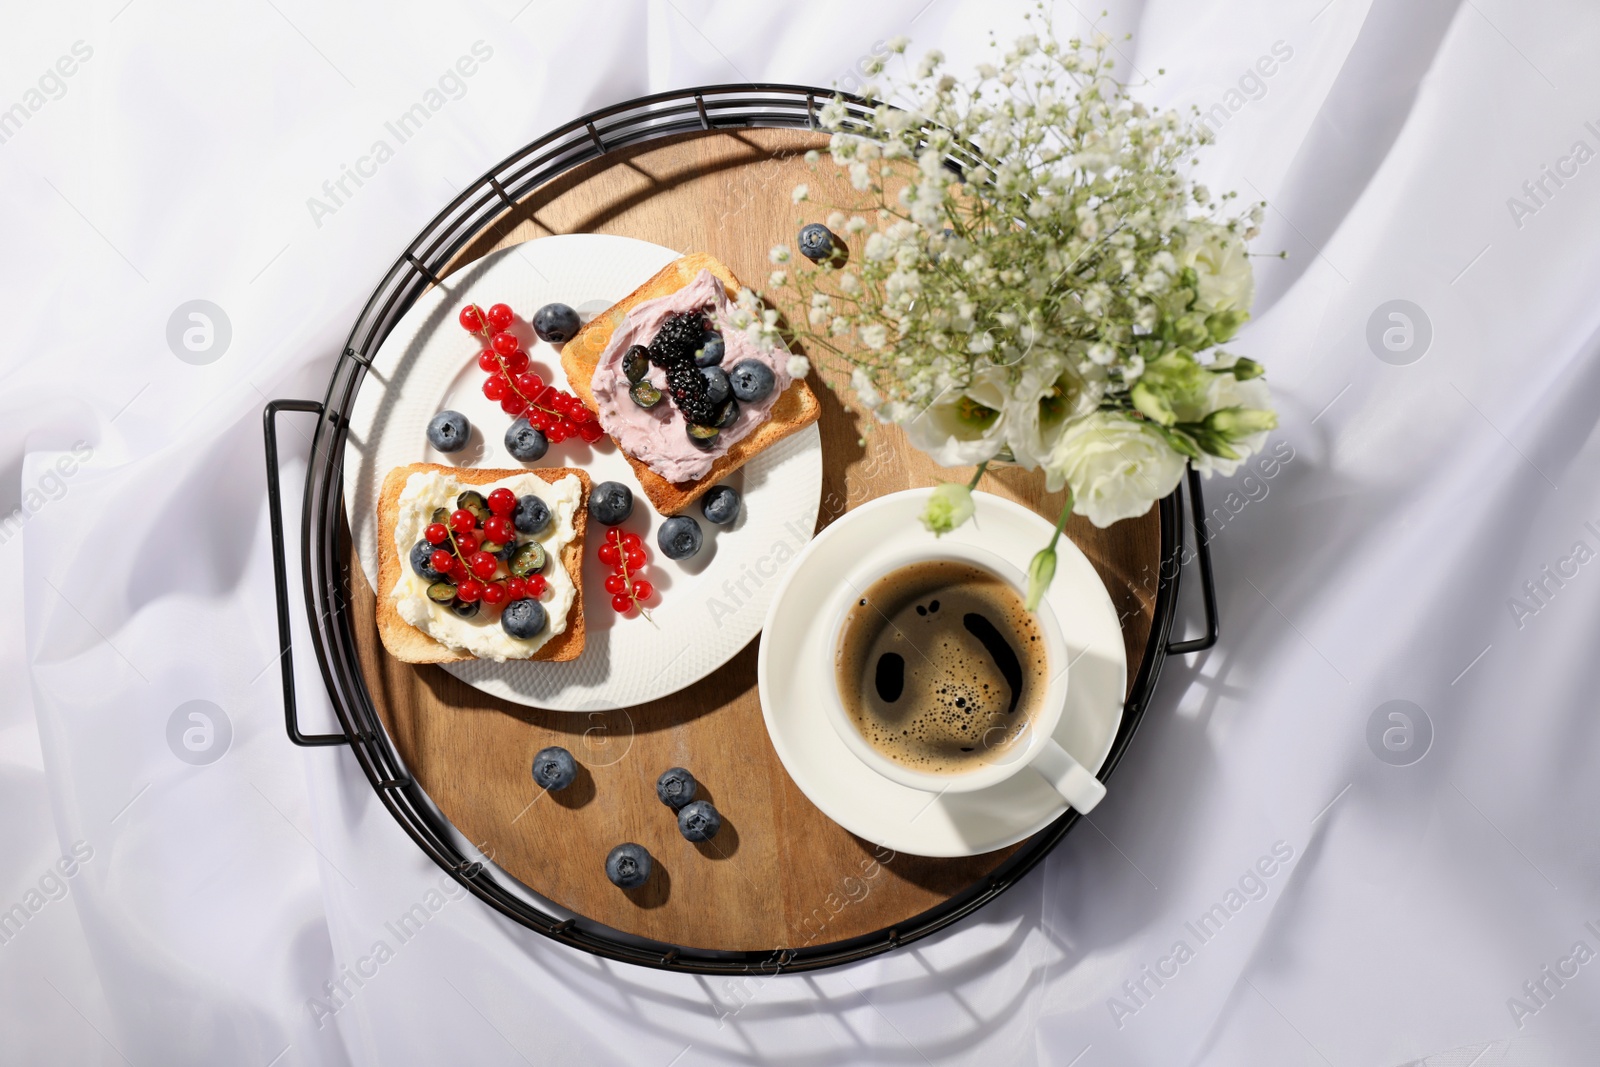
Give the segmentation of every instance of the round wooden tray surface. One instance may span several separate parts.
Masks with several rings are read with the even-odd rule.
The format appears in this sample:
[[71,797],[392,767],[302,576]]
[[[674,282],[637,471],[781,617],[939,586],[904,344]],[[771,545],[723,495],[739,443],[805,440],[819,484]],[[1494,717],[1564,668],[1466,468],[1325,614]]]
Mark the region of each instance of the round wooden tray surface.
[[[855,837],[821,814],[789,779],[766,735],[756,687],[756,640],[701,683],[650,704],[606,713],[541,711],[504,702],[475,690],[435,666],[404,665],[385,654],[374,625],[374,595],[358,567],[352,567],[353,630],[373,702],[409,771],[453,825],[511,875],[561,908],[627,933],[687,948],[760,951],[821,945],[894,927],[974,884],[1021,845],[959,860],[896,855]],[[793,242],[798,214],[787,193],[803,180],[822,204],[849,204],[857,193],[805,165],[803,152],[826,146],[826,137],[809,131],[754,129],[688,135],[615,152],[556,179],[526,198],[452,261],[452,271],[496,249],[550,234],[594,232],[631,236],[684,251],[710,251],[755,289],[765,287],[772,244]],[[971,475],[936,467],[892,428],[863,429],[831,390],[819,389],[825,474],[819,530],[850,508],[878,495]],[[1158,517],[1152,512],[1103,531],[1075,516],[1065,531],[1095,565],[1122,619],[1131,685],[1144,654],[1153,619],[1160,546]],[[654,779],[672,765],[688,767],[724,816],[724,830],[710,842],[693,845],[679,835],[672,813],[654,797]],[[646,887],[625,893],[608,883],[602,867],[608,850],[621,841],[640,842],[656,858],[656,872]],[[1055,516],[1062,497],[1045,493],[1040,476],[1009,467],[986,475],[979,487]],[[546,795],[531,782],[531,756],[547,745],[563,745],[583,764],[575,786]]]

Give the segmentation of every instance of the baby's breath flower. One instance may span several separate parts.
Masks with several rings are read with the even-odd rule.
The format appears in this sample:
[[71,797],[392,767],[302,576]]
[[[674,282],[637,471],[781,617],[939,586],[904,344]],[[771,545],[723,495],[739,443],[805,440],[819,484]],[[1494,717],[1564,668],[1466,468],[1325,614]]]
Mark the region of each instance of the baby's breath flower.
[[789,262],[791,258],[791,251],[787,245],[780,244],[773,246],[769,253],[769,258],[773,263],[778,264]]
[[797,204],[809,198],[809,186],[805,183],[800,183],[795,186],[791,194],[792,202]]
[[[772,271],[772,288],[783,289],[791,321],[849,371],[853,409],[908,427],[937,406],[941,430],[917,429],[917,443],[945,461],[975,462],[1004,448],[1024,466],[1044,466],[1053,484],[1066,484],[1096,523],[1139,512],[1190,462],[1203,473],[1230,472],[1264,441],[1270,402],[1258,363],[1211,358],[1247,321],[1253,287],[1245,243],[1260,230],[1263,204],[1227,216],[1227,200],[1194,181],[1188,167],[1211,131],[1192,117],[1144,105],[1115,72],[1110,38],[1062,41],[1045,32],[1022,36],[964,80],[931,50],[897,86],[860,89],[864,99],[906,101],[905,107],[825,102],[819,115],[831,163],[854,186],[857,215],[829,209],[825,224],[849,246],[845,258]],[[771,342],[776,323],[742,300],[729,321]],[[777,246],[772,263],[790,264],[789,248]],[[812,198],[804,184],[792,194],[796,205]],[[887,54],[903,54],[907,41],[894,38]],[[811,165],[824,165],[819,151],[806,155]]]

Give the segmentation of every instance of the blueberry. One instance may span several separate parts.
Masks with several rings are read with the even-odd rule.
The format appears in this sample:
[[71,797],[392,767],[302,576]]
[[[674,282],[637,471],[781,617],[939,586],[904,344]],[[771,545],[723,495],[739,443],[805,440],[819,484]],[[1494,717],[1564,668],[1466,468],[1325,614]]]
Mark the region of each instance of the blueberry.
[[535,332],[541,340],[558,344],[571,339],[580,329],[581,323],[577,312],[569,306],[561,303],[552,303],[543,306],[535,312],[532,322]]
[[836,237],[824,224],[812,223],[805,226],[799,231],[798,242],[800,254],[815,262],[820,262],[833,256],[838,243]]
[[739,402],[730,396],[718,410],[717,416],[712,427],[719,430],[732,426],[739,416]]
[[770,394],[775,384],[775,377],[771,368],[758,360],[747,359],[735,364],[729,377],[733,395],[739,400],[745,402],[758,402]]
[[656,784],[656,792],[661,801],[676,810],[681,808],[692,800],[697,792],[697,782],[691,773],[680,767],[674,767],[662,773]]
[[719,365],[725,356],[725,342],[722,334],[714,331],[709,331],[702,337],[700,347],[696,350],[694,361],[697,366],[708,367]]
[[731,387],[728,375],[718,366],[707,366],[702,368],[701,372],[707,383],[706,393],[708,401],[714,405],[719,405],[729,398],[731,391]]
[[539,460],[544,456],[548,448],[548,440],[543,432],[533,427],[526,418],[518,418],[506,431],[504,441],[507,451],[517,460],[526,462]]
[[645,378],[649,368],[649,350],[645,346],[636,344],[627,348],[622,361],[622,367],[629,383],[637,383]]
[[512,516],[513,526],[521,533],[538,536],[551,522],[551,513],[547,504],[538,495],[528,494],[519,498]]
[[702,513],[709,522],[719,525],[728,525],[735,521],[741,509],[741,497],[738,491],[727,485],[718,485],[707,492],[702,498]]
[[607,856],[605,867],[608,879],[619,888],[632,889],[641,886],[648,880],[652,867],[651,856],[644,847],[633,843],[624,843],[613,848]]
[[657,541],[662,552],[668,559],[679,560],[692,556],[700,550],[702,542],[702,534],[699,524],[692,517],[679,515],[666,519],[658,530]]
[[430,444],[440,452],[451,453],[458,451],[466,445],[470,434],[470,423],[461,413],[451,410],[438,412],[430,421],[426,432]]
[[537,784],[549,791],[561,790],[571,785],[576,776],[577,765],[569,751],[560,746],[552,746],[540,750],[535,756],[532,763],[532,777]]
[[410,553],[409,562],[414,572],[425,581],[431,583],[445,580],[448,576],[436,570],[431,566],[430,559],[433,552],[440,547],[424,539],[417,542]]
[[547,616],[543,605],[538,599],[524,598],[508,602],[501,613],[501,624],[504,631],[511,637],[522,639],[531,639],[544,630],[547,624]]
[[[720,437],[720,430],[716,427],[710,427],[690,423],[686,425],[686,434],[691,443],[702,450],[709,450],[717,445]],[[730,399],[729,403],[734,403]]]
[[450,610],[456,615],[462,618],[471,618],[476,616],[479,612],[481,605],[480,601],[465,602],[458,599],[450,605]]
[[715,808],[707,801],[691,801],[678,812],[678,823],[680,831],[685,838],[693,843],[711,840],[721,828],[722,818]]
[[603,525],[614,526],[626,520],[631,513],[633,506],[633,495],[627,487],[615,481],[605,481],[594,487],[589,497],[589,509],[591,517]]

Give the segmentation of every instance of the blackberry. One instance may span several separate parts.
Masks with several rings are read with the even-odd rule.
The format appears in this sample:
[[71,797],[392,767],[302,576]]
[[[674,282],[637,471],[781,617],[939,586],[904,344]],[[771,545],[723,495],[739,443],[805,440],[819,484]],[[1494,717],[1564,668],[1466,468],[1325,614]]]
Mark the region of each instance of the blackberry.
[[691,360],[672,363],[666,369],[668,390],[674,402],[689,422],[702,425],[710,425],[716,421],[719,406],[709,396],[709,384],[703,372]]
[[675,363],[692,360],[695,350],[700,347],[705,329],[702,311],[697,310],[673,315],[667,319],[649,346],[650,362],[659,367],[666,368]]

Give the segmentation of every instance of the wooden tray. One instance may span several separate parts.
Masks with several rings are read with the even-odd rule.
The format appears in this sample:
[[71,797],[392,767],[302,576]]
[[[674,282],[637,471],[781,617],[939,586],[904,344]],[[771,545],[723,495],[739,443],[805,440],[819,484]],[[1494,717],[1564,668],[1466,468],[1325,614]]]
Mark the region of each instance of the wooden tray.
[[[985,878],[1021,845],[964,859],[930,859],[877,850],[822,815],[791,782],[767,738],[757,694],[755,641],[709,678],[677,694],[639,707],[604,713],[539,711],[493,699],[434,666],[401,665],[383,651],[373,620],[374,595],[358,567],[350,567],[352,627],[370,696],[408,771],[453,825],[511,875],[556,906],[630,935],[697,949],[759,951],[820,946],[899,926]],[[854,191],[805,165],[803,152],[826,147],[826,136],[804,130],[750,129],[691,134],[615,151],[543,185],[453,258],[445,274],[497,249],[549,234],[593,232],[631,236],[685,251],[709,250],[753,287],[764,288],[773,243],[794,244],[797,215],[787,191],[804,180],[821,203],[849,203]],[[825,474],[819,529],[850,508],[881,494],[971,475],[936,467],[892,428],[863,429],[831,390],[819,389]],[[1093,561],[1123,620],[1131,689],[1144,659],[1154,617],[1161,555],[1160,519],[1155,510],[1102,532],[1075,516],[1065,531]],[[725,818],[724,830],[710,843],[689,844],[653,791],[658,773],[677,764],[691,769]],[[659,866],[648,885],[623,893],[606,881],[602,863],[611,846],[630,839],[647,847]],[[532,755],[547,745],[565,745],[584,767],[575,787],[541,797],[529,774]],[[979,487],[1055,516],[1062,497],[1044,492],[1041,477],[1014,468],[988,473]]]

